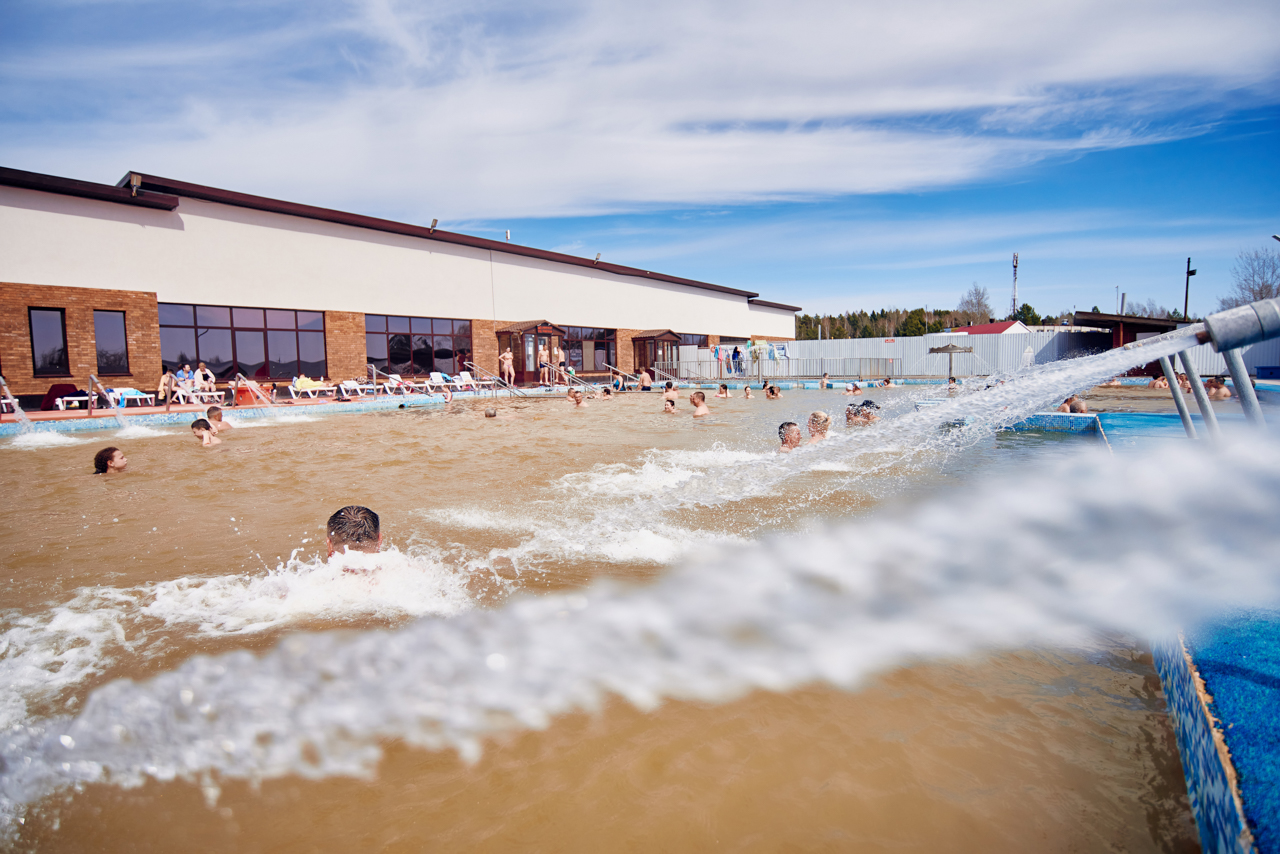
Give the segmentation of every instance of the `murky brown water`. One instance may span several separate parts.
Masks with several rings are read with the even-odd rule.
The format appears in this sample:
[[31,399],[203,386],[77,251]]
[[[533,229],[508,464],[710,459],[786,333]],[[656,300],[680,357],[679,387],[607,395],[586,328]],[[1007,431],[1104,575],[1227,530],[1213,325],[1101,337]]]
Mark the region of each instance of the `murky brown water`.
[[[379,511],[389,543],[462,580],[479,607],[498,607],[512,594],[579,587],[605,575],[641,585],[715,541],[739,541],[870,510],[884,501],[961,485],[982,468],[1033,464],[1072,446],[1067,437],[1003,435],[961,454],[942,448],[894,456],[883,448],[851,470],[825,464],[758,494],[721,479],[722,499],[691,508],[645,502],[706,472],[768,467],[778,421],[844,406],[838,393],[789,392],[782,401],[710,401],[715,414],[705,422],[661,414],[654,398],[634,396],[576,411],[557,401],[504,402],[497,419],[484,419],[482,402],[458,402],[444,410],[339,417],[235,429],[218,449],[202,450],[183,431],[30,450],[0,448],[0,482],[11,520],[0,533],[9,627],[25,619],[39,625],[100,614],[110,591],[133,591],[105,641],[88,629],[48,639],[60,651],[102,645],[79,678],[29,695],[30,713],[73,712],[95,686],[119,677],[144,678],[199,653],[266,649],[299,630],[344,630],[403,625],[450,588],[380,591],[423,606],[413,614],[366,606],[347,588],[307,590],[320,604],[280,611],[250,584],[299,550],[300,562],[319,552],[326,516],[345,503],[363,503]],[[817,685],[784,694],[757,692],[725,704],[669,702],[646,714],[617,699],[599,713],[563,715],[542,732],[515,732],[489,740],[477,764],[391,742],[375,779],[228,781],[211,810],[194,782],[150,783],[138,790],[98,784],[40,802],[21,829],[19,848],[47,851],[494,851],[709,850],[1189,851],[1197,848],[1177,754],[1150,659],[1133,639],[1102,636],[1086,649],[1025,651],[899,669],[852,694]],[[119,478],[89,475],[91,454],[106,443],[125,449],[131,469]],[[220,609],[251,614],[262,628],[213,630]],[[147,612],[155,584],[174,584],[170,611]],[[908,391],[885,390],[886,419],[910,406]],[[83,587],[98,591],[83,606],[67,607]],[[186,606],[197,622],[174,618]]]

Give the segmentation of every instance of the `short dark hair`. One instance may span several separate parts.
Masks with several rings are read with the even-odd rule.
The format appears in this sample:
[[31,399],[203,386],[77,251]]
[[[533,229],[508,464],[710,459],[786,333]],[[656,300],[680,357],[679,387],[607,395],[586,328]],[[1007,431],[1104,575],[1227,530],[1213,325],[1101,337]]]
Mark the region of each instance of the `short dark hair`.
[[119,449],[115,447],[105,447],[96,453],[94,457],[94,469],[96,474],[107,473],[109,465],[115,454]]
[[690,394],[690,400],[696,398],[701,401],[705,402],[705,393],[701,391],[695,391]]
[[778,429],[779,440],[785,440],[787,433],[793,428],[799,429],[799,425],[795,422],[790,421],[781,423]]
[[380,521],[378,515],[367,507],[356,505],[348,505],[333,513],[327,524],[327,533],[332,547],[339,550],[344,546],[350,546],[359,549],[363,546],[376,544],[380,536]]
[[667,381],[664,386],[668,389],[672,389],[673,385],[672,381]]
[[207,411],[207,416],[211,417],[216,414],[222,414],[222,408],[216,405],[210,407]]
[[723,383],[721,383],[719,387],[719,388],[723,390],[727,390],[728,389],[727,384]]
[[192,422],[191,429],[196,430],[212,430],[212,426],[208,420],[201,418]]

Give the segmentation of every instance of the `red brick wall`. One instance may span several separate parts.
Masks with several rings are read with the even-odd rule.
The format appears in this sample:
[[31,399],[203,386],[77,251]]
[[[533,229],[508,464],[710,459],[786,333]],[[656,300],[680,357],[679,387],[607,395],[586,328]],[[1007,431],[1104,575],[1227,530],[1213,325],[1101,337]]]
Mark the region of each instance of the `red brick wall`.
[[499,374],[499,353],[496,329],[510,324],[514,321],[504,321],[482,320],[472,319],[471,323],[473,352],[472,361],[479,366],[495,374]]
[[350,379],[363,379],[367,377],[367,354],[365,336],[365,318],[363,313],[353,312],[325,311],[325,339],[328,379],[339,382]]
[[633,329],[617,329],[617,368],[626,373],[632,373],[635,364],[633,340],[634,335],[643,330]]
[[[93,310],[124,311],[130,375],[102,377],[104,385],[155,391],[161,372],[157,301],[155,293],[10,283],[0,283],[0,368],[14,395],[44,394],[54,383],[72,383],[83,389],[88,387],[90,373],[97,373],[97,357]],[[63,308],[70,374],[66,377],[34,377],[28,314],[28,308]]]

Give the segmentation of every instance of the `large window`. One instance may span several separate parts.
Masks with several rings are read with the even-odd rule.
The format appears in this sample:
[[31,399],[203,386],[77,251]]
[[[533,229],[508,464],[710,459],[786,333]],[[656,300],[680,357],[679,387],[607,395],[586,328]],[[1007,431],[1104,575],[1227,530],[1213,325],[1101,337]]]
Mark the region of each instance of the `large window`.
[[301,374],[316,378],[327,375],[323,312],[160,303],[159,314],[162,361],[167,368],[176,369],[187,363],[195,367],[201,360],[220,379],[231,379],[238,372],[249,378],[288,379]]
[[470,322],[466,320],[377,315],[365,314],[367,362],[384,372],[404,376],[421,376],[437,371],[451,375],[461,370],[467,370],[466,363],[472,359],[472,343]]
[[97,372],[99,376],[120,376],[129,374],[129,366],[125,317],[125,311],[94,310],[94,316],[96,349],[97,353]]
[[678,333],[681,339],[680,346],[696,346],[700,348],[708,348],[708,335],[684,334]]
[[563,347],[567,354],[568,366],[574,368],[576,372],[608,371],[608,364],[616,365],[616,330],[611,329],[576,327],[566,326]]
[[33,371],[34,376],[70,376],[63,309],[29,308],[29,323],[32,347]]

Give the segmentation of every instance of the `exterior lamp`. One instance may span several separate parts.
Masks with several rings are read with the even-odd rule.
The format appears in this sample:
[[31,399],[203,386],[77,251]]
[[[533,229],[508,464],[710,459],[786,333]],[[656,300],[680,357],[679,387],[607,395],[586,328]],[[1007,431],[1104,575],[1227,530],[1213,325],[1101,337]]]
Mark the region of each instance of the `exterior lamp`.
[[599,261],[602,253],[597,253],[597,254],[594,261],[593,260],[593,264],[598,264]]
[[130,173],[129,181],[131,188],[131,193],[132,197],[137,197],[142,181],[142,176],[137,173]]
[[429,233],[433,233],[438,223],[438,219],[433,218],[431,225],[429,229]]

